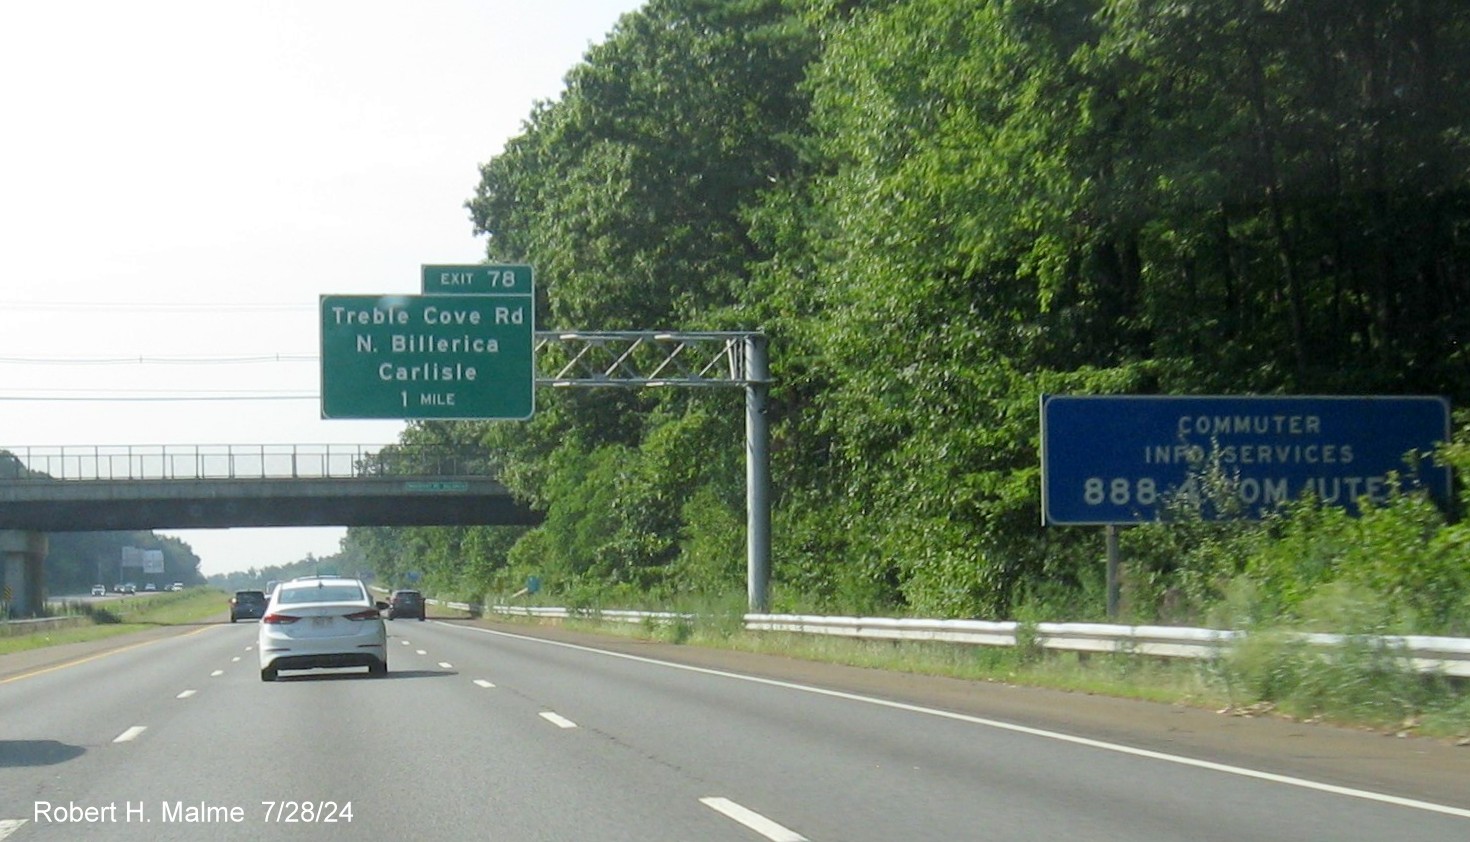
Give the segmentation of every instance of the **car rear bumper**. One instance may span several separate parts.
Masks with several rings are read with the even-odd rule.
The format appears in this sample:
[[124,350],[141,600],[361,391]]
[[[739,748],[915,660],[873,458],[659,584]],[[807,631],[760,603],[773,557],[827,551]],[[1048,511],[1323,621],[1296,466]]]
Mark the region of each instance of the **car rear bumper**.
[[261,669],[292,670],[374,665],[386,663],[386,633],[381,630],[380,620],[378,627],[366,629],[363,634],[345,636],[314,638],[309,637],[297,638],[266,633],[261,635],[259,642],[259,659]]
[[374,654],[366,652],[321,653],[306,655],[286,655],[275,658],[268,664],[263,664],[262,669],[269,668],[279,670],[299,670],[366,666],[371,667],[385,662],[384,654],[381,650]]

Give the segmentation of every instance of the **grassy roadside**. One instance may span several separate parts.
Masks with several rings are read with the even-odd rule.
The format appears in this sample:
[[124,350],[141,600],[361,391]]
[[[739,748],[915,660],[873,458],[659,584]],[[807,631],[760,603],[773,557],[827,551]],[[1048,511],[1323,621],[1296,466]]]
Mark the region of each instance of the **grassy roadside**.
[[180,592],[152,594],[121,598],[79,607],[78,612],[87,617],[88,624],[77,627],[0,637],[0,655],[65,644],[85,642],[123,635],[156,627],[196,623],[220,616],[227,610],[227,596],[221,591],[211,588],[193,588]]
[[[1470,695],[1465,684],[1399,671],[1368,654],[1348,653],[1338,659],[1303,659],[1288,649],[1262,651],[1263,646],[1212,662],[1106,654],[1087,655],[1019,647],[991,647],[941,643],[855,639],[831,636],[743,631],[737,619],[710,618],[702,621],[623,623],[578,619],[562,623],[566,628],[613,636],[750,652],[875,669],[1035,687],[1187,706],[1244,717],[1269,716],[1445,740],[1470,747]],[[531,624],[543,622],[534,618],[493,617],[497,620]]]

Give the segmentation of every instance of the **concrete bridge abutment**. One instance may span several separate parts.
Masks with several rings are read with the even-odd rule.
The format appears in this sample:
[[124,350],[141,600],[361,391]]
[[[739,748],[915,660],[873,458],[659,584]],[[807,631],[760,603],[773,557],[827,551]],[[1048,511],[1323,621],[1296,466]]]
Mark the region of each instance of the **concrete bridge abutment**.
[[49,546],[46,533],[27,530],[0,529],[0,598],[11,617],[30,617],[42,615],[45,597],[43,564]]

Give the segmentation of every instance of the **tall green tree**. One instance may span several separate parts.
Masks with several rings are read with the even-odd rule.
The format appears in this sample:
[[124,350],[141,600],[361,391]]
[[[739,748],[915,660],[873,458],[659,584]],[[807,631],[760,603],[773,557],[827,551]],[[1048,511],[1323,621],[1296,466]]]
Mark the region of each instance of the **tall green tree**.
[[[483,168],[480,185],[469,205],[477,230],[488,234],[494,257],[532,262],[537,268],[541,326],[587,330],[756,328],[747,305],[753,291],[746,265],[763,255],[747,220],[759,197],[783,184],[800,165],[791,137],[804,126],[805,96],[797,85],[817,45],[795,8],[781,0],[655,0],[621,22],[567,77],[567,89],[557,101],[539,105],[521,134]],[[661,395],[621,391],[561,393],[538,402],[538,418],[514,431],[490,424],[471,436],[506,453],[509,485],[546,510],[549,519],[508,562],[518,570],[540,562],[563,575],[670,590],[668,569],[686,546],[706,548],[721,539],[685,522],[684,502],[698,498],[706,516],[722,505],[738,512],[743,500],[729,492],[739,479],[739,402],[732,397],[665,392]]]
[[830,476],[847,490],[830,514],[849,536],[849,557],[877,593],[916,611],[996,613],[1027,583],[1080,576],[1089,554],[1070,533],[1043,533],[1038,524],[1036,401],[1042,392],[1466,391],[1459,364],[1463,242],[1447,234],[1465,193],[1463,141],[1464,7],[1443,3],[1035,0],[975,4],[913,0],[856,12],[835,26],[812,73],[814,182],[807,195],[818,237],[800,238],[784,265],[805,267],[814,290],[795,293],[821,305],[806,326],[826,343],[817,349],[824,450],[836,455]]
[[[1038,399],[1042,393],[1436,393],[1470,398],[1466,351],[1470,193],[1470,5],[1448,0],[890,0],[656,0],[627,18],[569,74],[565,95],[535,108],[523,132],[483,168],[470,214],[496,257],[537,265],[542,326],[577,329],[761,327],[772,339],[777,605],[997,617],[1040,587],[1081,588],[1099,552],[1095,535],[1040,526]],[[580,391],[546,396],[528,425],[416,425],[405,438],[485,443],[503,453],[506,482],[549,516],[482,572],[485,577],[546,567],[564,576],[671,594],[736,578],[719,559],[740,520],[738,407],[724,397]],[[463,557],[468,531],[409,551]]]

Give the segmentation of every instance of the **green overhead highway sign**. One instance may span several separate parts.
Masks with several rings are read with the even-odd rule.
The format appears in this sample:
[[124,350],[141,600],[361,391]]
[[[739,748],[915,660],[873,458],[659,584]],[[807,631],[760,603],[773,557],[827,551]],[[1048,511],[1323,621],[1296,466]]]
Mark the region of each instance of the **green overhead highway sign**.
[[521,295],[325,295],[320,298],[322,385],[321,417],[330,419],[525,420],[534,413],[533,340],[534,306],[529,283]]
[[531,295],[533,291],[533,270],[531,266],[522,264],[487,264],[483,265],[422,265],[422,291],[426,294],[462,294]]

